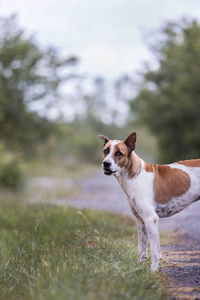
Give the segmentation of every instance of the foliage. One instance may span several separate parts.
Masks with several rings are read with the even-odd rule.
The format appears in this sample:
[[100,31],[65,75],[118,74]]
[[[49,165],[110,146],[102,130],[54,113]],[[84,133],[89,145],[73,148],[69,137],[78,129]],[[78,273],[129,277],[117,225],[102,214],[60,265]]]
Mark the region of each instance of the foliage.
[[0,279],[1,283],[0,296],[2,300],[7,299],[31,299],[49,299],[78,299],[144,299],[148,300],[165,299],[165,293],[159,276],[151,274],[148,264],[138,263],[133,242],[136,238],[136,231],[126,218],[109,213],[91,212],[85,211],[77,213],[75,209],[51,206],[31,205],[0,201],[0,257],[1,261],[0,272]]
[[21,188],[24,182],[24,171],[21,160],[17,154],[13,154],[5,150],[6,149],[2,146],[4,145],[0,145],[0,186],[8,188],[17,189]]
[[[108,84],[101,76],[90,80],[84,76],[79,76],[72,71],[71,67],[77,64],[77,57],[62,58],[55,49],[41,50],[33,36],[29,36],[18,25],[16,16],[7,18],[0,18],[0,124],[1,128],[0,139],[12,153],[17,152],[22,153],[23,158],[37,158],[39,162],[43,161],[43,165],[48,164],[48,160],[58,160],[69,168],[80,162],[90,163],[99,163],[101,159],[102,143],[98,138],[97,134],[105,134],[113,138],[123,139],[130,133],[125,126],[125,119],[128,97],[131,93],[133,84],[129,77],[123,76],[114,82],[114,86],[108,88]],[[53,107],[58,111],[58,103],[64,80],[69,80],[73,92],[65,91],[65,103],[62,99],[64,107],[60,116],[70,115],[70,110],[74,118],[73,122],[69,123],[60,118],[55,121],[49,120],[50,112]]]
[[53,153],[57,153],[58,157],[67,158],[75,158],[78,162],[93,163],[95,164],[100,162],[102,158],[102,141],[98,137],[99,134],[105,134],[113,138],[118,138],[123,137],[124,129],[113,125],[107,125],[99,121],[92,116],[94,115],[90,115],[86,120],[78,121],[77,120],[72,123],[63,123],[59,124],[59,129],[60,135],[57,136],[57,142],[55,138],[55,144],[57,148]]
[[[60,58],[56,50],[54,49],[41,50],[38,46],[33,37],[27,37],[26,33],[19,27],[15,16],[8,18],[0,18],[0,125],[1,129],[0,134],[0,139],[4,141],[9,147],[15,150],[16,147],[23,150],[27,154],[33,151],[38,143],[45,140],[54,127],[52,123],[48,119],[41,115],[45,115],[45,110],[50,108],[58,100],[59,94],[59,87],[61,83],[66,78],[63,74],[65,68],[75,63],[76,57],[64,58]],[[29,109],[33,107],[41,106],[40,115],[34,112]]]
[[178,160],[196,158],[199,156],[200,144],[199,131],[200,133],[200,120],[199,116],[200,106],[200,102],[199,98],[200,92],[200,86],[199,82],[200,74],[200,25],[195,21],[182,21],[181,25],[171,23],[167,24],[162,32],[163,39],[161,43],[157,46],[156,53],[159,66],[157,69],[147,70],[143,77],[143,81],[138,96],[132,101],[131,105],[133,113],[137,115],[137,119],[148,127],[157,138],[160,152],[159,160],[163,162],[170,162]]

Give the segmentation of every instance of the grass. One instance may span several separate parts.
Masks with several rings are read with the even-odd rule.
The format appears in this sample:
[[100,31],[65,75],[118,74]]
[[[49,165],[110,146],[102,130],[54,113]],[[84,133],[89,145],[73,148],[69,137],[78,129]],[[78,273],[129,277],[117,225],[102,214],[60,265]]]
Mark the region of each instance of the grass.
[[110,213],[86,211],[77,212],[75,209],[48,205],[38,205],[0,201],[0,299],[41,300],[59,300],[72,299],[79,300],[107,299],[111,300],[126,299],[148,300],[165,299],[166,295],[159,276],[149,271],[149,260],[144,264],[137,262],[136,245],[136,230],[129,219]]

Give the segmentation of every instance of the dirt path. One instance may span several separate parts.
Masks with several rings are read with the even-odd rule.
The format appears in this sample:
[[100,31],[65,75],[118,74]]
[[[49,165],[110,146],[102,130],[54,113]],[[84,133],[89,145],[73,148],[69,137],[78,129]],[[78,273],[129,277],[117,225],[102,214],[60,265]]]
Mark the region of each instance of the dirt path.
[[[168,246],[162,246],[163,263],[159,271],[167,275],[169,288],[174,296],[170,299],[200,299],[200,201],[190,206],[180,213],[172,217],[160,220],[160,229],[176,233],[178,237],[178,242]],[[78,208],[90,208],[100,210],[106,210],[124,214],[130,216],[132,216],[125,196],[114,177],[106,177],[100,170],[97,174],[90,178],[75,180],[69,180],[44,178],[38,178],[32,179],[31,184],[32,189],[39,191],[41,187],[43,191],[56,188],[60,190],[65,189],[69,189],[75,192],[65,197],[60,196],[58,197],[48,198],[48,202],[74,206]],[[41,201],[40,195],[37,199],[33,199],[30,201]]]

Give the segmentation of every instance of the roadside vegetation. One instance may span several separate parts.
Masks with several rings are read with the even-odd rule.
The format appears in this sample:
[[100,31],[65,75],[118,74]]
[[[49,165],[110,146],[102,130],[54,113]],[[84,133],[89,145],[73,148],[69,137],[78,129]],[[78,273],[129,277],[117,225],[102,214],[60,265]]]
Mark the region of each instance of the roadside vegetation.
[[[89,78],[78,70],[79,59],[74,54],[64,58],[54,47],[41,48],[35,37],[20,27],[16,16],[4,18],[0,16],[0,262],[0,300],[26,300],[103,299],[115,300],[119,299],[152,300],[167,298],[159,275],[149,273],[150,260],[143,264],[137,262],[136,241],[136,231],[129,220],[114,214],[85,211],[77,213],[74,209],[54,206],[34,204],[33,193],[38,200],[64,199],[77,193],[82,193],[78,185],[72,188],[66,184],[56,188],[52,183],[58,179],[69,182],[75,178],[86,177],[96,172],[96,166],[101,164],[102,141],[97,138],[97,134],[105,134],[111,138],[124,139],[133,131],[137,132],[138,138],[136,151],[145,161],[167,163],[178,159],[194,158],[198,155],[200,146],[199,132],[200,126],[199,120],[200,26],[198,22],[192,20],[166,24],[159,37],[162,37],[158,47],[154,47],[157,60],[157,69],[146,68],[138,81],[138,76],[132,78],[126,74],[110,82],[100,76]],[[34,185],[34,180],[53,179],[50,183],[51,189],[46,193],[42,186]]]
[[66,208],[47,205],[29,205],[25,203],[1,200],[0,205],[0,298],[14,300],[32,299],[36,300],[53,299],[61,300],[68,299],[142,299],[165,299],[166,295],[160,277],[150,272],[149,267],[149,260],[144,264],[137,262],[136,242],[137,238],[136,229],[130,220],[114,214],[102,212],[80,211],[70,208]]

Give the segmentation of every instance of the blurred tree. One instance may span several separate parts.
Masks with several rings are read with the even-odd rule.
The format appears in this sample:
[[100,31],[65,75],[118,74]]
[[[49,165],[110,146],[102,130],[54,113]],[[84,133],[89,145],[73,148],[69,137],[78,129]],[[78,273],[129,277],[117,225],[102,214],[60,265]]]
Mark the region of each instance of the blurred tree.
[[[8,18],[0,18],[0,129],[0,138],[3,139],[10,148],[18,147],[24,150],[32,151],[36,144],[47,137],[53,128],[53,123],[49,121],[47,117],[44,117],[44,112],[42,113],[43,117],[30,110],[30,107],[34,102],[35,106],[45,103],[47,108],[57,101],[59,96],[59,85],[65,80],[70,77],[70,74],[65,72],[65,68],[75,64],[77,60],[76,56],[65,59],[60,58],[56,50],[51,48],[47,50],[40,50],[33,37],[27,37],[24,31],[20,29],[17,23],[16,16],[12,16]],[[42,109],[45,110],[44,104]]]
[[160,44],[156,48],[156,54],[159,65],[158,69],[148,70],[144,74],[142,84],[139,93],[131,103],[132,112],[136,115],[138,120],[147,126],[158,139],[159,153],[160,153],[159,160],[162,162],[170,162],[176,160],[196,158],[199,157],[200,149],[200,119],[199,115],[200,107],[200,25],[195,21],[188,21],[184,20],[180,24],[168,23],[162,32],[164,38]]
[[116,102],[115,106],[115,110],[113,113],[113,117],[115,124],[118,124],[122,126],[126,125],[129,115],[129,104],[130,100],[134,97],[135,91],[135,83],[132,78],[128,75],[121,75],[114,83],[114,90]]

